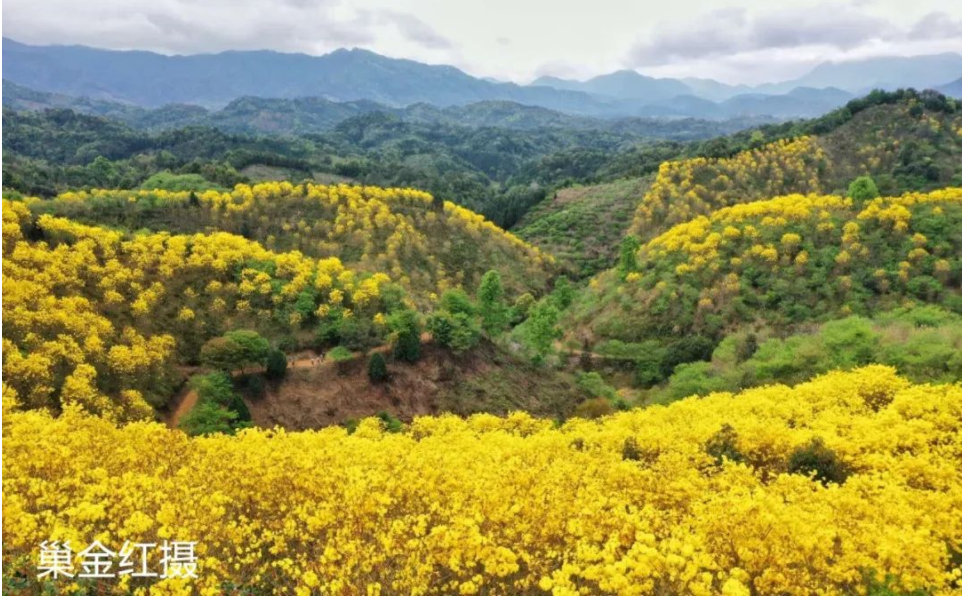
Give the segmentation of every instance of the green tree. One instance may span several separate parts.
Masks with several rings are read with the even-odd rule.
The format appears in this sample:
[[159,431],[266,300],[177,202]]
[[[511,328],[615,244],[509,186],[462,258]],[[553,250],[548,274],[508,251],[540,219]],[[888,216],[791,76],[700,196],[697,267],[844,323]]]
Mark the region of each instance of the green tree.
[[532,306],[535,304],[535,298],[531,293],[526,292],[517,297],[512,307],[510,315],[512,324],[517,325],[526,319]]
[[490,269],[482,278],[477,293],[477,301],[482,319],[482,328],[489,337],[494,337],[505,330],[509,321],[509,311],[504,299],[504,291],[499,272]]
[[225,337],[240,346],[242,366],[263,364],[270,350],[270,346],[269,341],[255,331],[249,330],[236,330],[225,333]]
[[286,374],[288,362],[285,353],[278,349],[271,349],[267,355],[265,369],[265,376],[272,379],[282,379]]
[[243,348],[233,340],[223,336],[210,339],[201,346],[200,356],[201,362],[207,367],[228,372],[230,372],[242,366],[243,360]]
[[194,436],[207,435],[217,433],[225,433],[230,434],[234,432],[234,423],[237,418],[237,414],[212,401],[201,401],[192,408],[179,423],[179,428],[183,430],[189,435]]
[[640,246],[640,241],[635,235],[626,235],[621,242],[619,253],[618,270],[620,277],[624,279],[627,274],[637,270],[637,253]]
[[880,194],[876,184],[872,177],[866,176],[860,176],[853,181],[849,186],[847,195],[857,201],[866,201],[871,200],[880,196]]
[[532,307],[525,328],[524,339],[526,344],[534,353],[533,360],[537,363],[542,363],[547,355],[552,351],[554,341],[561,337],[561,331],[557,324],[559,315],[558,309],[547,300],[543,300]]
[[227,409],[236,414],[236,419],[238,423],[250,422],[251,418],[250,411],[241,396],[235,391],[231,377],[222,371],[208,374],[192,376],[188,385],[198,394],[198,403],[205,402],[212,402]]
[[392,331],[393,347],[393,352],[396,358],[408,362],[415,362],[420,358],[421,350],[421,323],[417,312],[410,309],[404,309],[392,313],[388,318],[388,328]]
[[386,362],[383,356],[380,352],[376,352],[371,355],[368,364],[368,374],[369,380],[373,383],[380,383],[386,381],[388,378],[388,372]]
[[481,329],[478,324],[477,319],[463,312],[452,313],[443,309],[434,312],[428,319],[428,329],[437,343],[446,347],[457,353],[462,353],[477,345],[481,337]]
[[575,289],[571,284],[567,277],[562,276],[557,279],[551,295],[551,299],[559,310],[563,310],[569,307],[574,300],[575,294]]

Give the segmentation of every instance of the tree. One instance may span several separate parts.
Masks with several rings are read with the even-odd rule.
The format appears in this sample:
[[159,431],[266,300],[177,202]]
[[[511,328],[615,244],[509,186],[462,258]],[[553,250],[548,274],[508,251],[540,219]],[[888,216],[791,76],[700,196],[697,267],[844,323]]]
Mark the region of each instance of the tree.
[[242,366],[242,359],[243,351],[242,347],[233,340],[223,336],[210,339],[201,346],[200,358],[202,363],[209,368],[230,372]]
[[557,279],[553,290],[551,296],[558,310],[563,310],[569,307],[574,300],[575,295],[575,291],[567,277],[562,276]]
[[179,423],[179,427],[191,436],[207,435],[217,433],[233,433],[237,414],[212,401],[200,401],[189,411]]
[[640,246],[640,241],[636,236],[632,235],[625,236],[620,245],[618,268],[618,272],[623,279],[627,274],[637,270],[637,253]]
[[420,358],[421,348],[421,325],[417,312],[410,309],[404,309],[392,313],[388,318],[388,326],[393,336],[393,352],[396,358],[408,362],[415,362]]
[[376,352],[371,355],[368,364],[368,374],[369,380],[373,383],[380,383],[386,381],[388,378],[388,372],[385,359],[380,352]]
[[270,345],[268,341],[255,331],[249,330],[235,330],[225,334],[225,337],[237,344],[241,349],[242,367],[249,364],[256,365],[263,364],[270,350]]
[[505,330],[509,321],[509,312],[504,300],[504,291],[499,272],[490,269],[482,278],[477,293],[477,301],[482,319],[482,327],[489,337],[493,337]]
[[278,349],[271,349],[267,355],[265,369],[265,376],[271,379],[280,379],[285,377],[288,363],[285,353]]
[[853,181],[849,186],[847,195],[856,201],[861,202],[871,200],[880,196],[877,186],[872,178],[868,176],[860,176]]
[[237,422],[242,423],[251,421],[251,414],[246,404],[240,395],[235,392],[231,377],[223,372],[216,372],[205,375],[194,375],[189,381],[189,386],[198,394],[198,403],[205,402],[212,402],[227,409],[235,414]]
[[526,323],[524,337],[526,343],[535,355],[533,360],[540,364],[551,351],[555,340],[561,337],[561,331],[557,325],[559,313],[557,308],[548,301],[544,300],[536,304],[530,311],[529,319]]
[[469,296],[464,290],[459,288],[447,290],[442,294],[441,302],[441,308],[453,314],[462,313],[471,316],[477,316],[477,308]]
[[527,292],[517,297],[511,309],[511,321],[513,325],[517,325],[526,319],[532,306],[536,302],[534,297],[531,293]]
[[443,309],[435,311],[429,318],[428,328],[437,343],[446,347],[457,353],[461,353],[477,345],[481,336],[481,331],[476,318],[470,316],[463,312],[453,313]]

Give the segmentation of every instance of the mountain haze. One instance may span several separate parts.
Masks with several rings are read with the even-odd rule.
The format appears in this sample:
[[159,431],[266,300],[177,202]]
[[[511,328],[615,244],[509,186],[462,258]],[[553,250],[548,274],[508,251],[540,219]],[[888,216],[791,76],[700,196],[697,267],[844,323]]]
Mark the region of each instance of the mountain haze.
[[[595,118],[634,116],[667,118],[690,117],[721,119],[746,116],[793,118],[818,116],[875,87],[887,89],[910,86],[922,89],[942,85],[961,76],[960,56],[953,53],[905,58],[882,58],[837,64],[822,64],[800,79],[751,87],[744,85],[733,86],[707,79],[652,78],[628,69],[600,75],[583,82],[543,76],[528,86],[476,78],[452,66],[428,64],[386,57],[363,49],[341,49],[322,56],[261,51],[232,51],[214,54],[168,56],[142,51],[113,51],[80,46],[31,46],[7,38],[3,39],[4,79],[34,90],[154,108],[171,104],[190,104],[218,110],[243,96],[316,102],[374,102],[393,109],[421,103],[443,108],[492,101],[510,102]],[[365,112],[365,105],[338,107]]]

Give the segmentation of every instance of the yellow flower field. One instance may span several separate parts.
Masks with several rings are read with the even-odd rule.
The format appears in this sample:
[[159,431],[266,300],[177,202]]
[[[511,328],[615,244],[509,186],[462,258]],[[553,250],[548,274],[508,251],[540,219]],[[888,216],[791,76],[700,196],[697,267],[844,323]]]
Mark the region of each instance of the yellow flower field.
[[[942,595],[959,593],[961,524],[961,408],[959,386],[910,385],[886,367],[872,366],[849,373],[832,373],[795,388],[772,386],[623,413],[598,421],[572,420],[559,427],[527,415],[419,418],[402,434],[385,433],[376,419],[367,420],[350,436],[341,428],[299,433],[259,430],[194,439],[155,423],[138,422],[120,427],[71,407],[56,419],[42,411],[17,411],[15,392],[4,389],[3,546],[5,577],[20,578],[23,593],[36,593],[36,557],[42,540],[100,541],[114,548],[128,541],[196,540],[199,562],[197,580],[131,580],[72,585],[93,594],[150,587],[150,594],[641,594],[744,595],[863,594],[867,585]],[[818,436],[852,472],[841,485],[786,471],[791,453]],[[740,463],[713,455],[709,446],[725,431]]]

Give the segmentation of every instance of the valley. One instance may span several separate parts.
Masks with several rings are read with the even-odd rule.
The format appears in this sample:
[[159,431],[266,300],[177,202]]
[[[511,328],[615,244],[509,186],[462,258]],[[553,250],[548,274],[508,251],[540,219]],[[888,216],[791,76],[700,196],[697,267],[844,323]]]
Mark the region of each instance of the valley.
[[[322,55],[250,51],[174,56],[73,46],[33,46],[4,38],[3,105],[3,388],[4,592],[15,594],[322,594],[787,595],[944,596],[960,588],[961,217],[963,205],[958,53],[822,63],[792,80],[751,85],[623,70],[579,80],[545,74],[528,84],[488,81],[454,68],[345,49]],[[198,577],[78,578],[69,584],[39,573],[37,544],[148,541],[198,540]],[[154,86],[137,72],[149,62],[153,78],[177,83]]]

